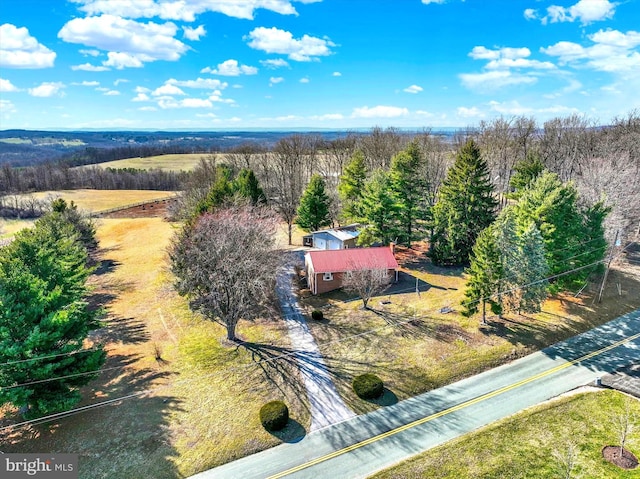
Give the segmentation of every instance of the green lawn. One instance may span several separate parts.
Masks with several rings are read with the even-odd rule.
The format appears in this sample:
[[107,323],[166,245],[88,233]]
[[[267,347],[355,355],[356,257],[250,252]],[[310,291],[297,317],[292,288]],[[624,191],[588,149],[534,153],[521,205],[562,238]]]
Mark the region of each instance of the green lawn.
[[[596,393],[584,393],[559,399],[523,412],[447,443],[377,474],[371,477],[377,479],[407,479],[411,478],[450,479],[472,478],[477,479],[547,479],[568,477],[560,474],[570,446],[576,454],[571,478],[594,478],[627,479],[640,477],[640,469],[625,471],[609,463],[602,458],[601,449],[608,445],[618,445],[616,431],[611,419],[623,413],[626,401],[635,417],[640,419],[640,401],[615,391],[604,390]],[[626,448],[640,457],[640,424],[636,426],[635,433],[629,436]]]

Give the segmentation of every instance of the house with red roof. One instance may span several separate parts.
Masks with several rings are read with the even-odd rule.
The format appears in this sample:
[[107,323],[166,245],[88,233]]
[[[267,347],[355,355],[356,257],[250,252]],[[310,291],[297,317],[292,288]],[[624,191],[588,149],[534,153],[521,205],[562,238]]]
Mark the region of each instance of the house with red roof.
[[343,274],[349,271],[370,270],[386,270],[390,282],[397,282],[399,266],[394,256],[394,245],[387,247],[354,248],[335,250],[310,251],[305,254],[305,266],[309,290],[315,295],[334,290],[342,287]]

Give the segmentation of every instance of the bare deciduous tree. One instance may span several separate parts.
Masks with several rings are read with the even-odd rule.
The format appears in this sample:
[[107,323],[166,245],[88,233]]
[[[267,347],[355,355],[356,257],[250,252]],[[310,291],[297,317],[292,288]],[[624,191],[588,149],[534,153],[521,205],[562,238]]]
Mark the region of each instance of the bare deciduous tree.
[[176,287],[179,293],[188,297],[193,308],[200,311],[208,319],[219,322],[226,327],[228,340],[235,341],[237,324],[242,319],[248,320],[259,316],[270,302],[270,292],[274,291],[279,256],[273,248],[278,219],[266,209],[246,206],[219,210],[213,214],[205,214],[191,227],[186,227],[174,240],[169,250],[172,270],[176,277]]
[[625,399],[622,410],[618,413],[611,415],[611,421],[618,440],[620,450],[619,451],[620,457],[623,457],[623,452],[629,437],[633,432],[636,426],[637,419],[634,413],[632,413],[629,399]]
[[556,464],[559,479],[577,479],[581,476],[575,475],[576,462],[578,453],[578,449],[575,443],[569,441],[564,449],[554,449],[552,453]]
[[363,308],[367,309],[371,298],[380,294],[390,285],[388,270],[384,269],[365,269],[360,265],[352,263],[350,266],[351,270],[343,273],[342,285],[344,290],[358,295],[363,303]]
[[379,168],[387,169],[390,165],[392,157],[403,149],[406,142],[397,129],[390,127],[385,129],[375,126],[370,133],[359,138],[358,146],[363,152],[365,156],[368,171],[372,171]]
[[292,227],[297,214],[297,210],[301,195],[308,182],[316,151],[314,147],[316,143],[310,141],[309,137],[301,135],[293,135],[279,140],[274,149],[270,159],[272,172],[267,184],[269,200],[288,227],[288,242],[292,245]]

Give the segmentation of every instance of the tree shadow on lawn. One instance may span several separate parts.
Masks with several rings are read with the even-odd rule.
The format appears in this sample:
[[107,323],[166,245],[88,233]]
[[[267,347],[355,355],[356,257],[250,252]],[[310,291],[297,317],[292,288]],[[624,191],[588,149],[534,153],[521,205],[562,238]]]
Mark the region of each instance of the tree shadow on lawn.
[[[180,399],[164,394],[159,386],[153,393],[154,381],[169,377],[170,373],[146,368],[138,370],[128,368],[139,358],[115,355],[109,358],[104,368],[122,366],[119,370],[106,371],[82,389],[84,400],[75,407],[85,409],[44,423],[32,425],[12,430],[0,439],[0,447],[3,452],[75,453],[79,455],[79,478],[110,477],[151,477],[164,479],[181,477],[172,460],[179,455],[171,445],[169,417],[182,410]],[[103,406],[91,407],[106,401],[119,398],[123,399]],[[13,416],[11,423],[20,422],[20,417]]]
[[[607,325],[608,322],[640,307],[639,297],[628,294],[625,298],[618,296],[615,285],[611,284],[608,291],[610,296],[604,298],[602,305],[594,302],[599,284],[595,284],[590,291],[582,294],[582,299],[576,299],[568,295],[562,295],[558,298],[567,314],[563,315],[543,308],[542,313],[560,320],[554,325],[527,316],[511,317],[489,321],[489,326],[479,328],[484,334],[501,336],[516,346],[524,346],[541,351],[552,359],[561,358],[568,361],[575,361],[594,351],[602,349],[637,333],[637,329],[632,326],[638,323],[639,319],[631,319],[628,324]],[[599,372],[604,371],[612,372],[624,367],[640,357],[640,347],[633,344],[625,344],[617,347],[606,354],[599,354],[581,361],[580,365]],[[640,291],[640,282],[632,276],[617,271],[619,280],[624,282],[626,291]],[[600,325],[598,331],[590,330]]]
[[401,336],[406,337],[427,336],[436,340],[446,342],[451,342],[457,339],[469,339],[469,335],[465,330],[454,324],[448,322],[444,323],[431,316],[423,315],[419,316],[406,313],[398,313],[389,311],[370,308],[369,310],[383,319],[388,325],[395,327]]

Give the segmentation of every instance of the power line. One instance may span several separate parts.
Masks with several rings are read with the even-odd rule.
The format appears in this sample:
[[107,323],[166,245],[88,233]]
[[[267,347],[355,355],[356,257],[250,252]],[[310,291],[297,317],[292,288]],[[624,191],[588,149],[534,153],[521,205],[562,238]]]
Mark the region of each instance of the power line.
[[61,353],[52,355],[30,358],[19,360],[11,361],[3,363],[0,363],[0,366],[5,366],[22,363],[41,360],[44,359],[49,359],[58,357],[69,356],[77,354],[91,352],[100,350],[100,348],[92,348],[90,349],[86,349],[78,350],[67,353]]
[[[176,382],[172,384],[167,384],[148,389],[120,397],[58,413],[53,414],[36,419],[25,421],[0,428],[0,432],[11,429],[26,426],[32,424],[39,424],[61,418],[70,416],[84,412],[91,409],[105,406],[126,400],[131,399],[156,392],[163,389],[177,385],[191,382],[205,378],[215,376],[219,372],[214,372],[209,374]],[[372,329],[353,335],[322,343],[323,346],[331,345],[367,335],[390,327],[408,323],[414,318],[406,320],[398,321],[393,324],[387,324],[381,327]],[[600,260],[595,262],[541,279],[532,282],[501,293],[502,294],[531,286],[547,280],[556,278],[603,262],[605,260]],[[279,355],[258,361],[257,364],[266,363],[300,354],[298,350]],[[617,259],[633,243],[629,242],[614,259]],[[251,366],[251,364],[246,364],[235,368],[231,368],[232,371],[246,368]],[[485,298],[480,298],[474,301],[488,300],[495,295],[491,295]],[[435,308],[434,309],[425,311],[425,313],[434,312],[439,309]]]

